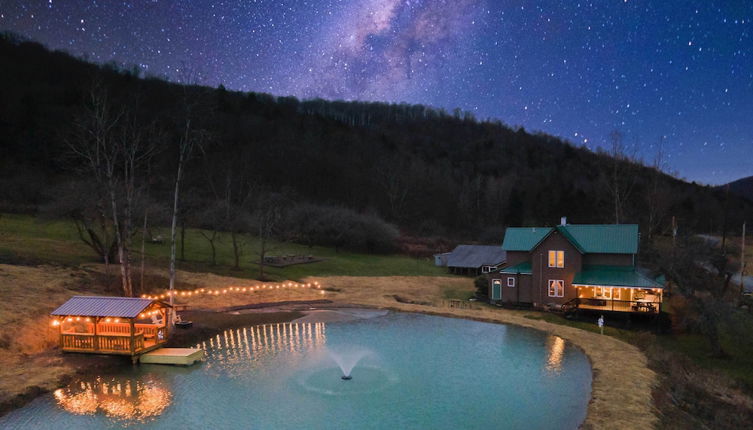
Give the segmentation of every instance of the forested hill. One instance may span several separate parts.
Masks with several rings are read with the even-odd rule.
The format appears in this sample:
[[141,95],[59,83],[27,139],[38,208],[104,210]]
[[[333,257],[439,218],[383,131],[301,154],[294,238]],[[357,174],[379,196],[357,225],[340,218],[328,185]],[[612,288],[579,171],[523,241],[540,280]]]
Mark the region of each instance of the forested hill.
[[[301,101],[294,98],[173,84],[157,78],[141,78],[139,72],[111,65],[97,66],[6,34],[0,41],[0,210],[34,212],[61,198],[60,186],[87,177],[78,170],[82,162],[71,154],[67,144],[86,105],[94,81],[103,83],[111,103],[129,114],[129,118],[159,136],[157,149],[150,159],[145,185],[151,200],[169,205],[183,115],[194,115],[192,125],[206,137],[201,150],[195,150],[186,170],[185,194],[188,207],[184,222],[203,224],[190,216],[191,208],[206,208],[221,198],[236,198],[235,205],[253,212],[258,196],[276,194],[294,206],[306,203],[343,208],[382,218],[410,234],[499,241],[506,225],[553,225],[564,215],[573,223],[615,222],[615,211],[621,213],[620,222],[639,222],[655,231],[666,231],[674,215],[684,228],[707,232],[719,231],[723,223],[724,193],[657,173],[654,169],[612,159],[543,134],[534,134],[495,122],[480,122],[460,112],[448,113],[423,106],[315,100]],[[727,204],[731,226],[751,212],[752,204],[734,196]],[[616,190],[623,197],[615,204]]]
[[734,193],[747,199],[753,202],[753,176],[739,179],[728,184],[730,192]]

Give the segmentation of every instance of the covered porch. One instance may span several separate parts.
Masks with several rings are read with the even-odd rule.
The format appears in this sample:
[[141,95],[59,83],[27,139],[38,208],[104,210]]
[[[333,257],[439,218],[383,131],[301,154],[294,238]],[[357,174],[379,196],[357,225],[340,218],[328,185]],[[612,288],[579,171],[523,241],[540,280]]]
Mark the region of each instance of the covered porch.
[[657,313],[660,311],[662,300],[662,293],[661,289],[649,289],[629,287],[593,286],[587,286],[581,285],[575,287],[578,300],[577,308],[621,312],[634,312]]
[[168,337],[168,305],[156,300],[138,298],[75,296],[52,313],[52,325],[58,328],[60,348],[66,352],[78,352],[136,356],[155,349],[165,344]]
[[616,312],[648,313],[657,314],[661,311],[661,305],[663,298],[663,286],[656,281],[636,271],[634,267],[588,266],[578,273],[572,283],[576,291],[575,308]]

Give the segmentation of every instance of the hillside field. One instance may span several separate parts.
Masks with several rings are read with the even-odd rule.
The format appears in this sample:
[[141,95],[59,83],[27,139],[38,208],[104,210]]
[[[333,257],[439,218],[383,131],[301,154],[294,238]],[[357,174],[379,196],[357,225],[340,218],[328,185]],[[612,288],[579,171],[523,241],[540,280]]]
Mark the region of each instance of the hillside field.
[[[312,247],[286,242],[272,242],[268,255],[312,255],[325,260],[321,262],[294,265],[283,268],[265,267],[265,276],[273,280],[294,280],[312,276],[436,276],[447,275],[446,269],[434,266],[432,259],[418,259],[400,255],[360,254],[316,246]],[[1,214],[0,219],[0,262],[11,263],[52,263],[75,266],[85,263],[100,262],[92,250],[79,239],[73,222],[61,220],[45,220],[25,215]],[[257,265],[259,242],[254,236],[244,236],[245,246],[239,270],[233,269],[233,254],[229,236],[220,238],[217,248],[217,266],[211,266],[211,248],[197,229],[187,229],[186,234],[185,253],[186,261],[178,261],[178,268],[186,271],[207,272],[244,278],[257,278],[259,270]],[[168,266],[170,247],[166,239],[162,244],[147,243],[145,249],[147,266]],[[133,260],[136,269],[140,264],[140,235],[134,239]],[[169,229],[153,229],[151,234],[169,237]]]

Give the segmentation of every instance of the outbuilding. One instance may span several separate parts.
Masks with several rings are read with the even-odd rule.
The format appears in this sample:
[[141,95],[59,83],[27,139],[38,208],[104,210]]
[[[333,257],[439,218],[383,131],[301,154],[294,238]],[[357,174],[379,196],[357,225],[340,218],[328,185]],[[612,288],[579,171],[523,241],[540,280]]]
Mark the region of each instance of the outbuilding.
[[506,252],[499,246],[475,245],[458,245],[452,252],[447,255],[447,266],[450,272],[455,274],[472,275],[478,275],[482,273],[491,273],[504,264],[506,260]]
[[158,300],[143,298],[88,296],[74,296],[51,313],[53,326],[58,328],[60,348],[66,352],[73,352],[137,356],[163,346],[167,342],[168,334],[169,305]]

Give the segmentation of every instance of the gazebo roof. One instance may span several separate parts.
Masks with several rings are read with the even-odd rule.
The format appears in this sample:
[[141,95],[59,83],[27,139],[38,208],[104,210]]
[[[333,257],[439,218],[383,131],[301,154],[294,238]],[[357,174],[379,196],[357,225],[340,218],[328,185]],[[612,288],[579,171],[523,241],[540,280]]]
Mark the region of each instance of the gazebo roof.
[[[74,296],[50,314],[54,316],[65,316],[69,315],[95,317],[110,317],[135,318],[156,300],[143,298],[108,297],[98,296]],[[167,305],[160,302],[163,307]]]

